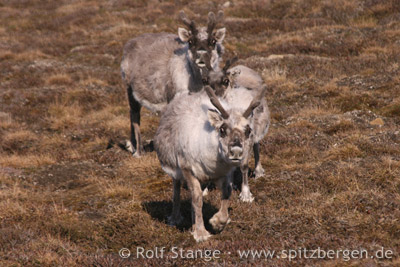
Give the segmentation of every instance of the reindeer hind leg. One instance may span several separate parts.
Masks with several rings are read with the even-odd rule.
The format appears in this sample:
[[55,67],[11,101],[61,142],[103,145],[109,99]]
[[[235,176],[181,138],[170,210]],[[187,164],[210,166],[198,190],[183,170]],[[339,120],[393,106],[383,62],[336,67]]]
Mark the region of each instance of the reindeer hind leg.
[[130,140],[131,144],[127,145],[127,149],[136,157],[140,157],[142,152],[141,142],[140,125],[140,116],[141,104],[134,98],[133,93],[133,89],[131,85],[130,84],[127,88],[128,97],[130,108],[131,136]]
[[255,143],[253,146],[253,149],[255,161],[255,177],[256,179],[264,176],[264,172],[265,172],[260,162],[260,147],[259,143]]
[[183,219],[183,218],[180,212],[180,196],[181,182],[180,177],[175,177],[177,178],[173,178],[173,204],[172,213],[168,218],[168,224],[171,225],[178,225],[182,223]]

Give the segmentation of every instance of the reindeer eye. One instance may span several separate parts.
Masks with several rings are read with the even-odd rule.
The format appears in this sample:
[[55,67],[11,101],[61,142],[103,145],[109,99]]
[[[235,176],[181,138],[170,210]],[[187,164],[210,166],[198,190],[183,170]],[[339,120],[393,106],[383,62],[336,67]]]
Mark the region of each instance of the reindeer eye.
[[210,46],[214,46],[216,43],[216,39],[212,39],[210,42]]
[[193,40],[189,39],[191,40],[188,40],[188,44],[191,45],[193,45]]
[[252,130],[249,125],[247,125],[245,130],[245,134],[246,138],[249,138]]
[[224,79],[223,81],[223,85],[228,86],[229,84],[229,79]]
[[219,132],[221,137],[222,138],[226,137],[226,131],[224,126],[222,126],[219,128]]

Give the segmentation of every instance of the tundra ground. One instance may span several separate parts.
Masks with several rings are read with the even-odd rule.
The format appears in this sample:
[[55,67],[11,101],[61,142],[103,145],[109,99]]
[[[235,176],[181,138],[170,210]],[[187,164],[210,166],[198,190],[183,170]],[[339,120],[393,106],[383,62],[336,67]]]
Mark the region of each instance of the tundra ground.
[[[377,251],[383,247],[394,252],[392,259],[308,259],[297,257],[291,263],[328,266],[359,265],[400,265],[400,64],[400,3],[396,1],[353,0],[318,1],[314,0],[278,1],[259,0],[245,1],[144,1],[140,0],[106,1],[41,1],[0,0],[0,266],[123,266],[158,265],[166,263],[189,266],[209,263],[203,259],[136,259],[133,254],[128,260],[118,256],[120,248],[128,248],[134,253],[137,247],[148,249],[177,247],[187,250],[208,249],[221,251],[220,259],[212,258],[211,263],[231,265],[240,263],[285,266],[289,264],[289,259],[240,259],[237,250],[252,249],[340,249]],[[234,191],[231,198],[231,223],[208,241],[196,244],[190,233],[190,205],[188,191],[183,191],[184,224],[178,228],[167,226],[166,219],[171,211],[172,181],[161,169],[155,153],[151,152],[137,160],[118,145],[129,137],[129,108],[119,69],[123,45],[131,38],[147,32],[176,32],[180,24],[177,18],[178,11],[184,9],[191,18],[203,24],[208,13],[222,8],[225,13],[227,31],[225,60],[235,54],[240,58],[240,63],[259,71],[268,86],[267,99],[273,116],[270,131],[261,144],[262,163],[266,173],[265,177],[249,181],[256,202],[248,204],[238,201],[239,191]],[[141,129],[144,139],[150,140],[156,131],[159,117],[143,109]],[[206,197],[203,211],[207,221],[219,208],[219,192],[215,189]]]

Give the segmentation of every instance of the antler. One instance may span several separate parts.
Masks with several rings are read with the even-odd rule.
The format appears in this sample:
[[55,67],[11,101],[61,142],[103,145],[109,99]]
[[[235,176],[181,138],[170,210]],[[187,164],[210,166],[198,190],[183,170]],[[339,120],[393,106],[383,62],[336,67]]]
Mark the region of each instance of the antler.
[[218,10],[217,19],[217,23],[222,23],[223,21],[224,13],[221,9],[219,12]]
[[234,58],[230,59],[227,60],[225,64],[225,66],[224,66],[222,71],[225,73],[226,73],[226,72],[230,67],[232,65],[237,61],[238,61],[238,57],[236,55]]
[[249,106],[243,114],[244,119],[245,118],[248,118],[254,109],[258,107],[260,105],[261,101],[265,94],[267,87],[264,85],[261,91],[257,97],[253,98],[253,99]]
[[214,13],[213,12],[209,12],[208,17],[208,21],[207,32],[210,39],[212,35],[212,33],[214,29],[218,23],[223,21],[223,18],[224,14],[222,10],[220,10],[217,15],[217,18],[216,18]]
[[205,86],[205,90],[210,99],[211,102],[214,106],[220,112],[223,119],[227,119],[229,118],[229,114],[227,112],[222,106],[220,102],[215,94],[213,90],[210,86]]
[[179,13],[179,16],[183,23],[187,26],[194,36],[196,36],[198,32],[196,28],[195,22],[189,19],[183,10],[182,9]]
[[207,31],[209,38],[212,36],[212,33],[216,25],[216,23],[215,14],[213,12],[209,12],[208,17],[208,22]]
[[190,26],[192,22],[193,21],[189,20],[187,16],[183,10],[182,9],[179,13],[179,16],[183,23],[188,27],[190,27]]

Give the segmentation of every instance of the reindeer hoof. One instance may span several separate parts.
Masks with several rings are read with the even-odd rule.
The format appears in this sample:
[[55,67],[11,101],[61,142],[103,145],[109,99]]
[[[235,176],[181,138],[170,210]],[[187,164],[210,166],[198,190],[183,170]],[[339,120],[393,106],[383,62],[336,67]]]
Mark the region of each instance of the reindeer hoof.
[[196,242],[200,242],[205,241],[211,237],[211,235],[208,231],[204,229],[205,230],[196,230],[193,232],[192,233],[193,236],[196,241]]
[[254,198],[251,192],[249,191],[242,191],[240,195],[239,196],[241,201],[245,202],[250,203],[254,201]]
[[142,154],[136,151],[134,152],[136,153],[132,153],[132,156],[135,158],[140,158]]
[[264,169],[260,166],[262,165],[259,165],[255,170],[255,179],[257,179],[263,177],[265,173]]
[[214,230],[219,232],[223,230],[227,224],[229,224],[231,220],[228,217],[227,220],[221,220],[217,214],[215,214],[209,221],[209,222],[212,226]]
[[125,142],[125,149],[131,153],[132,153],[132,156],[136,158],[140,158],[142,153],[139,152],[141,151],[137,151],[133,146],[131,141],[127,140]]
[[135,150],[133,147],[132,143],[130,142],[132,141],[126,140],[125,142],[125,146],[126,150],[133,154],[134,154]]

